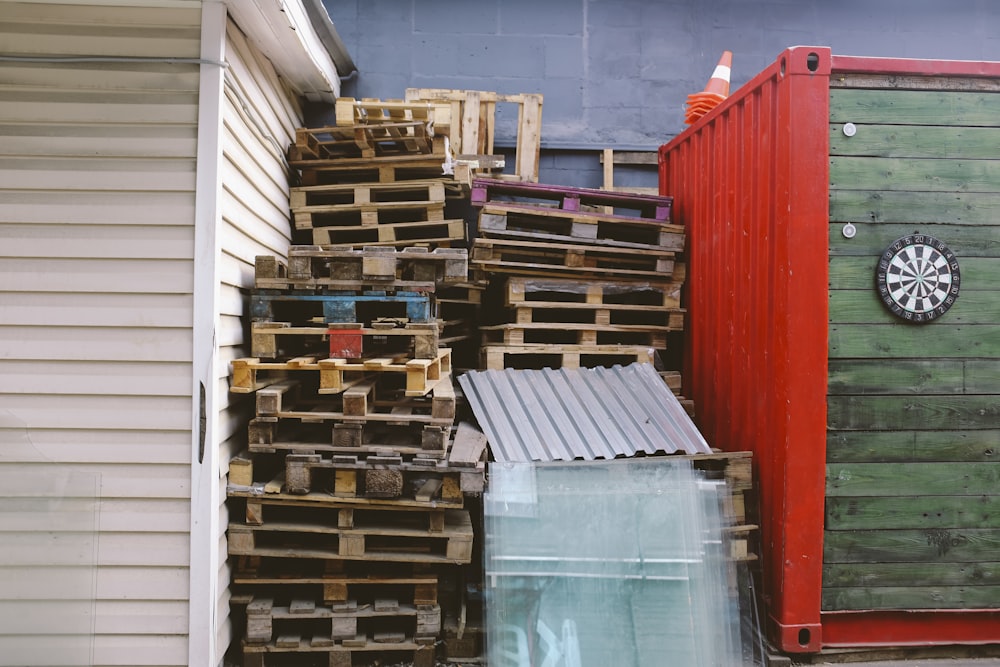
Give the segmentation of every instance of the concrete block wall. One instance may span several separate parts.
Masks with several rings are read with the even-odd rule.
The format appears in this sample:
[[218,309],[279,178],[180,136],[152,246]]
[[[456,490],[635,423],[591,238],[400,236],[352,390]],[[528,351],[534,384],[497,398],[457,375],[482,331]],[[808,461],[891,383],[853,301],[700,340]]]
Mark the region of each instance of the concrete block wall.
[[[734,51],[732,87],[737,88],[769,64],[786,47],[801,44],[825,45],[844,55],[1000,61],[1000,3],[989,0],[767,0],[759,2],[748,0],[323,0],[360,73],[343,83],[343,96],[400,98],[407,87],[468,88],[506,93],[543,92],[541,181],[592,188],[601,185],[600,150],[608,147],[624,150],[653,150],[683,130],[685,96],[703,89],[724,49]],[[512,146],[517,116],[500,107],[497,118],[498,146]],[[622,185],[655,186],[655,173],[615,169]]]

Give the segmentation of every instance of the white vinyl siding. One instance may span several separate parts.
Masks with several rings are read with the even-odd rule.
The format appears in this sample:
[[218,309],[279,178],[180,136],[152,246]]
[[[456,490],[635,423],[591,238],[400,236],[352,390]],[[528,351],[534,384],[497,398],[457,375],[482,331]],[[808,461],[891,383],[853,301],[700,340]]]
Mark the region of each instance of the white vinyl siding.
[[[192,406],[191,388],[195,179],[199,65],[135,60],[131,62],[0,62],[0,483],[0,665],[187,665],[188,659]],[[139,3],[0,2],[0,39],[4,55],[59,57],[199,58],[201,5],[197,0]]]

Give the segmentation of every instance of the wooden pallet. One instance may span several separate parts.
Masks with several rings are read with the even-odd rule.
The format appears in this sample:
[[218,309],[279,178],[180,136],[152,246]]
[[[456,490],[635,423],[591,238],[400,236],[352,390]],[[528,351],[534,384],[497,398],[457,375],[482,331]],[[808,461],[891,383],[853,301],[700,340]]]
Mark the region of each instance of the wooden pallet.
[[307,128],[297,128],[294,144],[289,147],[289,161],[300,161],[354,158],[366,158],[432,154],[443,155],[445,147],[443,139],[435,140],[435,136],[427,121],[399,119],[375,124],[364,123],[338,126]]
[[415,244],[431,244],[440,245],[466,240],[466,222],[460,218],[439,220],[406,222],[336,227],[323,227],[310,230],[312,243],[327,247],[387,246],[406,247]]
[[391,563],[372,563],[344,561],[249,557],[236,558],[236,566],[231,583],[238,592],[248,591],[251,595],[266,595],[286,599],[294,597],[320,599],[329,604],[343,604],[353,600],[360,604],[371,603],[378,599],[392,598],[404,603],[421,606],[438,604],[441,575],[429,570],[429,566],[421,564]]
[[568,345],[583,346],[622,345],[651,347],[657,349],[665,349],[667,345],[667,331],[674,330],[667,327],[652,327],[637,325],[601,325],[577,323],[532,323],[528,322],[480,326],[484,345],[499,344],[508,346],[547,345]]
[[610,281],[604,282],[593,280],[582,281],[553,278],[535,278],[512,276],[505,281],[504,288],[505,305],[512,307],[529,306],[538,304],[554,307],[600,308],[677,309],[680,305],[681,283],[636,281]]
[[311,523],[300,521],[253,525],[231,522],[228,529],[228,554],[234,556],[256,556],[397,562],[466,564],[472,561],[473,526],[468,511],[451,509],[444,512],[444,521],[440,531],[412,527],[375,525],[347,528],[332,526],[325,522]]
[[487,238],[502,238],[525,239],[541,242],[576,243],[606,246],[612,248],[658,249],[680,252],[685,248],[685,233],[682,227],[654,220],[587,212],[571,211],[533,206],[487,203],[482,206],[478,218],[479,234]]
[[658,187],[653,186],[645,187],[623,186],[615,185],[615,165],[621,165],[646,171],[651,180],[656,180],[658,173],[658,151],[618,151],[609,148],[603,149],[599,158],[603,168],[603,180],[602,189],[610,191],[652,195],[659,195]]
[[390,183],[367,183],[295,187],[290,190],[290,205],[293,210],[303,209],[308,210],[314,207],[346,207],[350,210],[367,205],[388,205],[412,202],[431,202],[444,203],[448,193],[458,196],[462,195],[460,187],[456,184],[450,184],[442,179],[427,179]]
[[427,640],[432,641],[441,630],[441,608],[437,605],[412,605],[390,598],[376,600],[371,603],[359,603],[353,600],[331,605],[318,604],[313,599],[293,599],[284,604],[270,597],[254,597],[247,606],[247,625],[246,640],[248,644],[265,644],[291,634],[321,632],[336,644],[354,641],[359,634],[386,640],[391,633],[398,642],[409,636],[422,643]]
[[514,168],[508,178],[519,181],[538,181],[541,132],[541,117],[543,98],[542,94],[520,94],[504,95],[489,91],[416,88],[408,88],[406,92],[406,101],[448,102],[451,106],[451,123],[449,136],[452,149],[460,154],[473,155],[490,155],[494,152],[495,130],[495,117],[497,104],[511,104],[517,106],[517,124]]
[[710,454],[677,455],[681,458],[689,460],[694,468],[700,471],[706,479],[724,481],[727,486],[723,504],[724,536],[726,551],[730,560],[741,561],[757,560],[759,547],[756,502],[752,465],[752,452],[745,452],[718,452]]
[[315,499],[303,499],[299,496],[275,495],[245,498],[245,525],[269,527],[279,525],[329,525],[345,530],[357,529],[366,531],[373,528],[381,530],[415,530],[431,533],[443,533],[445,525],[445,512],[453,508],[442,507],[427,503],[419,504],[404,502],[389,504],[362,503],[343,500],[322,502]]
[[542,301],[527,301],[518,303],[510,308],[513,312],[513,322],[519,324],[551,325],[556,324],[588,324],[597,327],[646,327],[655,332],[678,331],[683,329],[685,309],[646,305],[614,304],[588,304]]
[[446,179],[457,184],[464,189],[471,187],[471,170],[465,163],[455,163],[452,167],[452,171],[448,173],[445,159],[441,156],[413,155],[415,156],[381,157],[366,159],[317,160],[290,160],[290,166],[300,170],[299,186],[332,185],[354,183],[395,183],[413,180]]
[[306,290],[262,290],[256,289],[251,292],[249,309],[251,320],[257,322],[293,322],[297,324],[312,323],[316,317],[323,323],[363,324],[368,325],[379,320],[412,323],[431,323],[434,319],[432,294],[425,292],[367,290],[363,292],[335,293],[317,293]]
[[437,356],[440,326],[438,322],[423,324],[408,324],[398,325],[392,321],[374,321],[371,326],[364,326],[360,323],[335,323],[324,326],[293,326],[287,322],[253,322],[251,355],[265,359],[286,359],[311,354],[327,355],[336,358],[359,359],[367,357],[402,355],[418,359],[431,359]]
[[422,101],[412,102],[401,100],[383,100],[372,98],[357,99],[348,97],[339,97],[335,103],[335,118],[338,126],[346,126],[366,124],[377,125],[402,121],[424,121],[435,135],[448,135],[453,121],[451,104],[445,101],[437,102]]
[[496,179],[475,179],[472,184],[471,203],[475,206],[482,206],[491,203],[515,207],[519,206],[535,208],[554,204],[564,211],[579,212],[590,206],[594,215],[608,215],[598,212],[609,206],[617,212],[608,219],[640,219],[670,223],[673,197],[665,196],[612,192],[605,190],[533,183],[517,183]]
[[513,273],[519,275],[568,276],[607,278],[622,280],[635,279],[655,281],[672,281],[675,263],[673,252],[658,250],[614,249],[582,245],[545,243],[480,238],[475,240],[472,250],[471,264],[487,273]]
[[365,227],[381,225],[432,222],[439,222],[445,220],[445,202],[406,201],[400,202],[331,206],[312,206],[292,209],[295,230],[329,229],[333,231],[344,228]]
[[306,637],[291,635],[263,645],[243,644],[243,667],[279,667],[315,666],[320,658],[324,667],[356,667],[363,664],[371,664],[376,659],[382,664],[405,664],[414,667],[435,667],[435,649],[433,645],[424,645],[408,640],[401,642],[389,643],[360,635],[353,640],[331,647],[332,641],[322,636]]
[[[466,284],[468,280],[468,251],[463,248],[437,248],[432,251],[426,248],[408,247],[401,249],[380,246],[359,248],[327,249],[314,245],[304,246],[299,245],[290,247],[287,263],[272,255],[257,255],[255,262],[255,287],[259,289],[301,287],[362,290],[366,287],[335,287],[335,285],[355,285],[380,284],[381,288],[404,291],[433,291],[437,285]],[[423,286],[419,289],[400,286],[400,283],[417,283]]]
[[402,418],[392,423],[376,422],[360,423],[318,419],[312,416],[308,420],[296,419],[252,419],[248,426],[248,445],[252,451],[271,451],[284,450],[298,453],[323,452],[351,453],[358,452],[391,452],[397,454],[403,453],[428,457],[443,458],[447,456],[452,434],[449,426],[422,423],[419,419],[411,422]]
[[359,422],[378,421],[393,423],[421,423],[443,425],[451,425],[456,415],[456,397],[453,382],[439,382],[428,395],[419,397],[405,397],[404,387],[397,376],[382,374],[353,385],[339,394],[322,396],[317,393],[318,385],[296,378],[275,383],[256,392],[256,413],[257,418],[355,421]]
[[490,344],[482,346],[481,355],[481,367],[488,370],[510,368],[518,369],[541,368],[584,368],[634,363],[654,363],[655,349],[647,346],[625,346],[613,345],[595,346],[551,345],[531,345],[515,346]]
[[[442,348],[435,359],[410,359],[403,357],[383,357],[354,361],[338,358],[303,357],[280,362],[263,362],[258,358],[241,358],[232,361],[231,391],[235,393],[250,393],[283,379],[288,372],[318,372],[318,394],[336,394],[364,381],[373,373],[405,373],[405,396],[424,396],[442,381],[451,382],[451,349]],[[257,379],[260,372],[276,373],[276,377],[261,381]]]

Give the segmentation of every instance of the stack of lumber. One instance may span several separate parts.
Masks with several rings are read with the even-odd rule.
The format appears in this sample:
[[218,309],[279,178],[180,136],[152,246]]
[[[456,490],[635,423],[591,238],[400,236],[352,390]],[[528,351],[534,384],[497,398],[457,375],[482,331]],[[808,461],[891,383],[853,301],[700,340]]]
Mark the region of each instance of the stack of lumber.
[[679,302],[685,267],[680,258],[685,243],[684,228],[670,223],[670,197],[476,178],[472,187],[472,204],[479,208],[478,235],[471,249],[470,263],[475,278],[486,282],[499,307],[489,311],[497,316],[480,327],[483,335],[482,365],[486,369],[607,365],[611,363],[653,362],[656,351],[666,349],[669,333],[683,330],[684,314]]
[[254,395],[254,415],[248,426],[248,448],[230,462],[228,548],[237,565],[232,587],[235,603],[245,604],[244,667],[312,663],[346,666],[372,660],[404,660],[425,667],[433,665],[446,600],[438,594],[452,588],[462,566],[471,563],[474,531],[466,499],[483,492],[486,445],[483,435],[466,424],[456,424],[456,394],[451,372],[451,350],[441,346],[435,291],[467,281],[467,249],[377,247],[352,249],[292,246],[287,262],[270,255],[258,256],[250,302],[253,356],[232,361],[231,391]]

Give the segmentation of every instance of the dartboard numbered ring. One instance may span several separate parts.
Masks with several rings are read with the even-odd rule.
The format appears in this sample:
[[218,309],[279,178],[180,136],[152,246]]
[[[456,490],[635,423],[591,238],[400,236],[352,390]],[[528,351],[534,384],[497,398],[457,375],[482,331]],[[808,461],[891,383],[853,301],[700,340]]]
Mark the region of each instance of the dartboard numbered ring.
[[945,314],[955,302],[959,294],[961,281],[959,264],[955,255],[946,244],[933,236],[916,234],[899,238],[887,247],[880,257],[876,272],[877,287],[881,300],[892,313],[903,320],[915,323],[929,322]]

